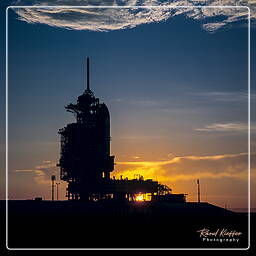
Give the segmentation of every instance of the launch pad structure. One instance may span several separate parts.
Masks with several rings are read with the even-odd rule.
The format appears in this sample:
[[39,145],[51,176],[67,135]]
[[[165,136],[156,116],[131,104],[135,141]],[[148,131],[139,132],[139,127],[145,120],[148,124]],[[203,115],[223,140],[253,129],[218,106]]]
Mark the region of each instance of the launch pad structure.
[[142,176],[138,175],[133,179],[124,178],[117,179],[110,177],[110,173],[114,170],[114,157],[110,153],[110,115],[107,106],[96,98],[90,88],[89,65],[89,58],[87,58],[87,87],[83,94],[78,97],[76,104],[70,104],[65,107],[67,111],[75,115],[76,122],[68,124],[58,132],[61,136],[61,150],[59,163],[60,171],[60,178],[68,183],[67,190],[67,194],[68,200],[95,201],[102,200],[133,201],[138,194],[144,195],[149,194],[151,200],[159,201],[164,200],[175,202],[185,202],[185,194],[173,194],[170,188],[155,181],[150,179],[144,180]]

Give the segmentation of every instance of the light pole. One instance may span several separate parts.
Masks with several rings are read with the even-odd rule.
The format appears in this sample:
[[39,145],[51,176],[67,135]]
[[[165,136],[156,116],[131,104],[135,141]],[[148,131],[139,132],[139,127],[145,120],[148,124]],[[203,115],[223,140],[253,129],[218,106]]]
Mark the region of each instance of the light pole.
[[56,176],[54,175],[51,176],[52,186],[52,201],[54,201],[54,181],[56,180]]
[[200,203],[200,195],[201,197],[200,192],[200,184],[199,179],[197,179],[198,193],[198,203]]
[[56,190],[57,194],[57,198],[56,196],[58,202],[59,199],[59,196],[58,185],[62,184],[58,182],[56,182],[56,186],[57,192]]

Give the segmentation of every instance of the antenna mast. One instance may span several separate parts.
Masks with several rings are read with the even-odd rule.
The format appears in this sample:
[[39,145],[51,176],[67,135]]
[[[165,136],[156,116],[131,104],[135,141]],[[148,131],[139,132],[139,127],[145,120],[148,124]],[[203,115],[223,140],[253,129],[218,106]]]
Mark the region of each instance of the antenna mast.
[[197,179],[198,191],[198,203],[200,203],[200,186],[199,179]]
[[87,57],[87,91],[90,91],[89,78],[89,57]]

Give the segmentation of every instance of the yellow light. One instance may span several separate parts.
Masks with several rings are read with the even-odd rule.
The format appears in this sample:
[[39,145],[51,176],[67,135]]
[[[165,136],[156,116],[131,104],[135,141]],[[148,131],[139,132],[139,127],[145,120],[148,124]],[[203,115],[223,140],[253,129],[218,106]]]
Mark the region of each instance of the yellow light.
[[136,194],[135,201],[139,202],[144,201],[143,194],[138,194],[137,196]]

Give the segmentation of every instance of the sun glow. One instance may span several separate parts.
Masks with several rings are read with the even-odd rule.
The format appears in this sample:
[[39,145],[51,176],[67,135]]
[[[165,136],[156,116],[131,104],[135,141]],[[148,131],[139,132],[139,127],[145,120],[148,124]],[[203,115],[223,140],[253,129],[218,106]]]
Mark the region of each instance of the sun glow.
[[135,201],[138,202],[144,201],[144,199],[143,194],[138,194],[137,196],[136,194]]

